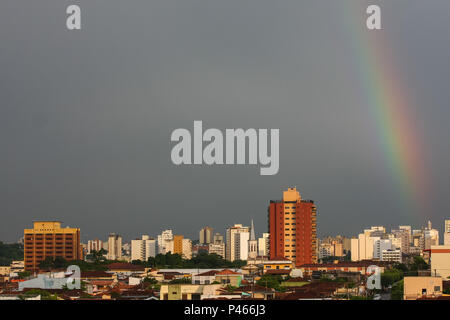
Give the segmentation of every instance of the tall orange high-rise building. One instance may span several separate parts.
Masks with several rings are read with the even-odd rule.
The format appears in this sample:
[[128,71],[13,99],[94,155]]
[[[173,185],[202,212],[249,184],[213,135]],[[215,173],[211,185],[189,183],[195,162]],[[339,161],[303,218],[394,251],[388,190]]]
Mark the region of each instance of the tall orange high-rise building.
[[24,229],[24,255],[25,269],[31,271],[39,269],[39,265],[46,257],[50,257],[54,259],[57,257],[61,257],[68,261],[73,260],[82,260],[82,249],[80,241],[80,228],[62,228],[60,222],[54,221],[35,221],[33,229]]
[[176,254],[182,255],[183,253],[183,235],[174,235],[173,240],[173,253]]
[[316,215],[317,209],[312,200],[302,200],[300,194],[296,188],[288,188],[288,190],[283,192],[283,200],[279,201],[270,201],[268,218],[270,238],[270,259],[283,258],[288,259],[294,262],[296,266],[317,262],[317,244]]

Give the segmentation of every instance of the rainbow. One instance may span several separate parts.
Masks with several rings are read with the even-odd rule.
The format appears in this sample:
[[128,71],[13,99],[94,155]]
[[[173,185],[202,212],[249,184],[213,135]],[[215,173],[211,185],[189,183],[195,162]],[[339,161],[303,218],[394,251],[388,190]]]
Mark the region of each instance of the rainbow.
[[[365,22],[367,4],[360,1],[345,1],[349,5],[345,8],[353,17],[347,17],[349,32],[353,33],[351,41],[354,45],[356,73],[361,82],[368,109],[374,121],[376,136],[386,160],[386,164],[393,178],[393,182],[400,194],[399,203],[410,219],[412,214],[419,218],[431,215],[428,211],[430,199],[428,177],[426,167],[426,156],[425,145],[419,133],[418,125],[412,101],[408,98],[412,96],[403,85],[399,71],[394,62],[394,58],[383,34],[384,30],[367,30]],[[382,29],[383,27],[383,7],[382,9]]]

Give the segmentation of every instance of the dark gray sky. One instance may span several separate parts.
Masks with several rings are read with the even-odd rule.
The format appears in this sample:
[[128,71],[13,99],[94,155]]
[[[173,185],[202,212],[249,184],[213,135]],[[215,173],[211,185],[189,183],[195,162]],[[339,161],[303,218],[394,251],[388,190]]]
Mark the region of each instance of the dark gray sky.
[[[109,232],[121,233],[127,240],[144,233],[154,236],[167,227],[196,240],[201,226],[209,225],[221,231],[235,223],[249,224],[253,217],[258,234],[267,230],[267,207],[269,199],[278,199],[287,186],[297,186],[303,197],[315,200],[318,207],[318,235],[354,234],[371,225],[394,226],[407,223],[419,228],[429,217],[441,231],[444,218],[449,218],[450,108],[450,29],[448,0],[427,0],[365,1],[369,4],[381,4],[383,29],[379,34],[395,63],[396,73],[417,116],[414,126],[424,143],[419,150],[427,161],[424,172],[430,182],[425,193],[432,195],[428,212],[409,208],[381,150],[369,102],[361,91],[363,68],[357,62],[361,37],[372,37],[365,25],[364,1],[358,0],[146,0],[42,1],[2,0],[0,6],[0,241],[16,241],[33,220],[56,219],[67,225],[81,227],[83,239],[105,238]],[[170,133],[177,128],[192,128],[194,120],[202,120],[205,128],[280,128],[280,172],[274,176],[260,176],[258,166],[173,166],[170,159]],[[82,12],[82,31],[68,31],[65,27],[65,9],[70,4],[80,4]]]

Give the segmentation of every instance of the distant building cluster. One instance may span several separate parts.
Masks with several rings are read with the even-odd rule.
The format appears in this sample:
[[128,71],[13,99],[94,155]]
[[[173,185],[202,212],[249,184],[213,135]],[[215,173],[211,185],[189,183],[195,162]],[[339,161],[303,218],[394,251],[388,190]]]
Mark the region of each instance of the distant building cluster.
[[[110,299],[118,295],[122,297],[168,300],[189,299],[229,299],[255,297],[263,299],[278,299],[347,298],[351,295],[361,296],[366,290],[363,283],[374,264],[383,272],[401,264],[411,264],[419,255],[428,267],[423,270],[416,270],[417,276],[404,276],[404,299],[431,298],[443,296],[450,279],[450,220],[445,221],[443,242],[440,246],[439,231],[433,228],[431,222],[419,229],[414,229],[410,226],[402,225],[387,232],[385,226],[372,226],[353,237],[337,236],[317,239],[317,207],[312,200],[303,199],[296,188],[289,188],[283,192],[282,199],[268,201],[266,232],[257,237],[253,219],[249,226],[234,224],[227,228],[224,236],[209,226],[204,226],[198,233],[198,241],[187,238],[167,228],[154,237],[145,234],[126,243],[118,233],[110,233],[106,240],[93,239],[82,244],[80,228],[62,227],[59,221],[35,221],[32,229],[23,229],[24,261],[13,261],[9,266],[0,266],[0,283],[6,283],[5,289],[0,289],[0,300],[5,290],[24,292],[31,289],[60,290],[64,293],[66,273],[60,270],[42,270],[48,259],[55,262],[59,258],[67,261],[84,260],[90,264],[100,259],[108,263],[106,271],[83,272],[80,277],[88,286],[84,293],[93,298]],[[214,254],[230,262],[238,262],[240,269],[155,269],[144,263],[160,254],[165,255],[170,253],[179,255],[187,261],[203,253]],[[255,284],[255,280],[274,275],[286,281],[278,284],[282,289],[264,288]],[[148,279],[159,285],[153,289],[148,289]],[[313,282],[324,277],[330,282]],[[346,283],[352,283],[351,289]]]

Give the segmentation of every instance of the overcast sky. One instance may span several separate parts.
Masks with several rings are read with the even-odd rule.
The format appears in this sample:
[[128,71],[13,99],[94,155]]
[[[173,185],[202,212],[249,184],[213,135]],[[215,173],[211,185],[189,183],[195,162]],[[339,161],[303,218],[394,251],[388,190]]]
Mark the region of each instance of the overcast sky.
[[[1,0],[0,8],[0,241],[17,241],[34,220],[55,219],[73,227],[80,227],[84,241],[93,238],[106,239],[108,232],[120,233],[127,240],[146,234],[154,236],[167,228],[196,240],[201,226],[209,225],[222,233],[226,227],[238,223],[249,225],[254,218],[257,235],[267,231],[267,207],[270,199],[281,199],[283,189],[296,185],[304,198],[313,199],[318,206],[318,235],[353,235],[372,225],[396,226],[403,223],[418,228],[430,218],[441,231],[445,219],[449,218],[450,108],[450,2],[446,0],[427,0],[366,1],[370,4],[382,4],[382,31],[377,31],[394,63],[396,74],[411,104],[408,108],[416,113],[417,134],[424,142],[420,150],[426,161],[424,172],[429,181],[426,193],[432,196],[427,213],[406,205],[396,177],[390,171],[386,156],[380,146],[370,105],[360,83],[365,71],[357,62],[361,38],[372,36],[365,26],[365,1],[357,0],[113,0],[75,1],[43,0],[37,1]],[[260,176],[258,166],[176,166],[171,163],[171,132],[178,127],[192,130],[194,120],[202,120],[204,128],[280,128],[280,171],[276,176]],[[81,5],[82,31],[68,31],[65,27],[65,8],[71,3]]]

